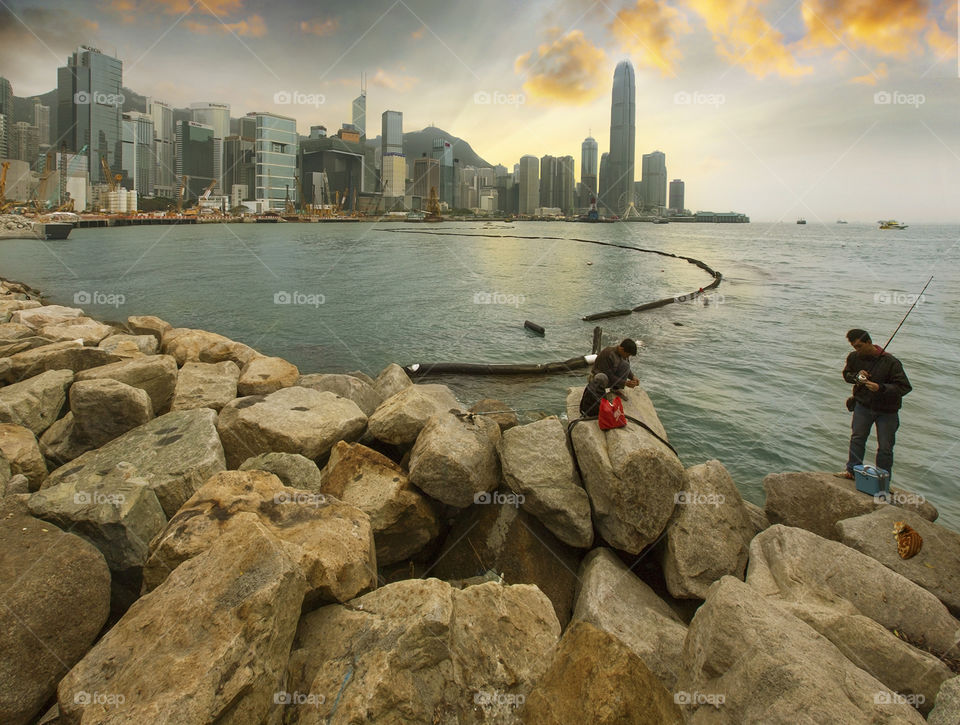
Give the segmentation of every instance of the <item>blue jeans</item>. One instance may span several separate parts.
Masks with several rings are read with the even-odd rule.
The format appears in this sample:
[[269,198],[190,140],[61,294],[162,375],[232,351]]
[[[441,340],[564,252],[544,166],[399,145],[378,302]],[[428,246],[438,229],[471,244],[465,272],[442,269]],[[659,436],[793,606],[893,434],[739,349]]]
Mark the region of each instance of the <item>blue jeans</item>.
[[849,456],[846,467],[852,474],[853,466],[862,464],[867,440],[871,429],[876,424],[878,446],[876,461],[877,466],[892,473],[893,457],[893,449],[895,442],[895,435],[899,425],[899,418],[898,413],[878,413],[857,402],[852,417],[852,433],[850,441]]

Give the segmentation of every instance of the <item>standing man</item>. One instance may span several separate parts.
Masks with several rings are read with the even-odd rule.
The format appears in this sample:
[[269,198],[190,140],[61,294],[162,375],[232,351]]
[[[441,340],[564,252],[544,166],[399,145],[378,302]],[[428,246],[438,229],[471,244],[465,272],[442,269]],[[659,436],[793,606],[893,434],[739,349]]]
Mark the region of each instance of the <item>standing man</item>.
[[899,426],[899,412],[903,396],[909,393],[912,389],[899,360],[873,343],[869,334],[862,329],[850,329],[846,336],[854,350],[848,355],[843,372],[843,380],[854,385],[853,392],[854,401],[848,462],[844,471],[834,475],[853,480],[853,467],[863,463],[866,442],[872,427],[876,425],[878,447],[875,465],[892,473],[895,434]]
[[623,390],[624,386],[634,388],[640,383],[632,371],[628,361],[629,357],[637,354],[637,346],[634,340],[628,338],[621,341],[619,345],[606,347],[598,355],[591,372],[590,379],[592,380],[595,375],[602,373],[606,375],[612,392],[624,399],[628,399]]

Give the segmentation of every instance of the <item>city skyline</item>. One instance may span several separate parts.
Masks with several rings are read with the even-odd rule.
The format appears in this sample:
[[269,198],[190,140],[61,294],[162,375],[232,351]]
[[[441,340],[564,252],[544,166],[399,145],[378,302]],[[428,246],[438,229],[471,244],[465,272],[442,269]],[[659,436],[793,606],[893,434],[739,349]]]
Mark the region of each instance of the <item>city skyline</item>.
[[[228,103],[234,117],[261,110],[296,117],[299,134],[320,123],[332,129],[352,121],[362,73],[366,73],[366,126],[388,109],[402,112],[407,130],[435,125],[470,143],[481,158],[513,168],[524,154],[580,157],[580,145],[589,134],[608,151],[611,81],[616,64],[628,58],[636,69],[635,169],[644,155],[658,149],[667,155],[671,176],[685,179],[691,208],[744,211],[757,220],[872,220],[896,215],[914,221],[956,221],[952,203],[960,186],[960,81],[957,77],[955,2],[874,3],[866,16],[855,2],[741,3],[741,22],[724,25],[716,3],[694,0],[678,3],[533,3],[512,11],[507,25],[495,1],[480,15],[434,3],[394,2],[334,11],[299,4],[220,0],[194,4],[172,0],[152,4],[115,0],[106,3],[78,2],[54,13],[52,2],[17,3],[5,7],[0,18],[0,74],[12,80],[17,97],[31,97],[56,87],[56,70],[79,45],[91,44],[123,59],[124,86],[181,108],[203,102]],[[305,103],[274,103],[277,96],[301,100]]]

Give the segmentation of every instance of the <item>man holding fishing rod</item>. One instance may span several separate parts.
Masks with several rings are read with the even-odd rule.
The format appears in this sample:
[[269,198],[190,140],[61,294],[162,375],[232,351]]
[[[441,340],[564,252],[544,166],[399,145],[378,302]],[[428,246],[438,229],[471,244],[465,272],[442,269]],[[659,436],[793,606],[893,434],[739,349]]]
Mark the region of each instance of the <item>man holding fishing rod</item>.
[[871,429],[876,425],[878,448],[876,458],[876,466],[892,474],[893,452],[896,431],[899,427],[899,412],[903,396],[913,390],[900,361],[887,351],[895,336],[919,301],[932,280],[932,275],[884,347],[875,345],[867,331],[860,329],[850,329],[846,336],[854,351],[848,354],[842,374],[845,381],[854,385],[852,397],[847,400],[847,408],[853,413],[848,459],[845,470],[834,475],[842,478],[854,479],[854,466],[862,465],[866,444]]

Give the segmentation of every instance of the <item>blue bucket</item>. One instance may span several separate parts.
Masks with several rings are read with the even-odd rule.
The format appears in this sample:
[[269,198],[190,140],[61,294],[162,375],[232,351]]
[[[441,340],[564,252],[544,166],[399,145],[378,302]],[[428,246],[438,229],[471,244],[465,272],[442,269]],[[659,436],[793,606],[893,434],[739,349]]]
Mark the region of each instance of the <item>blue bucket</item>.
[[856,487],[858,491],[874,496],[881,493],[885,494],[889,494],[890,490],[890,473],[883,469],[867,465],[856,465],[853,469]]

